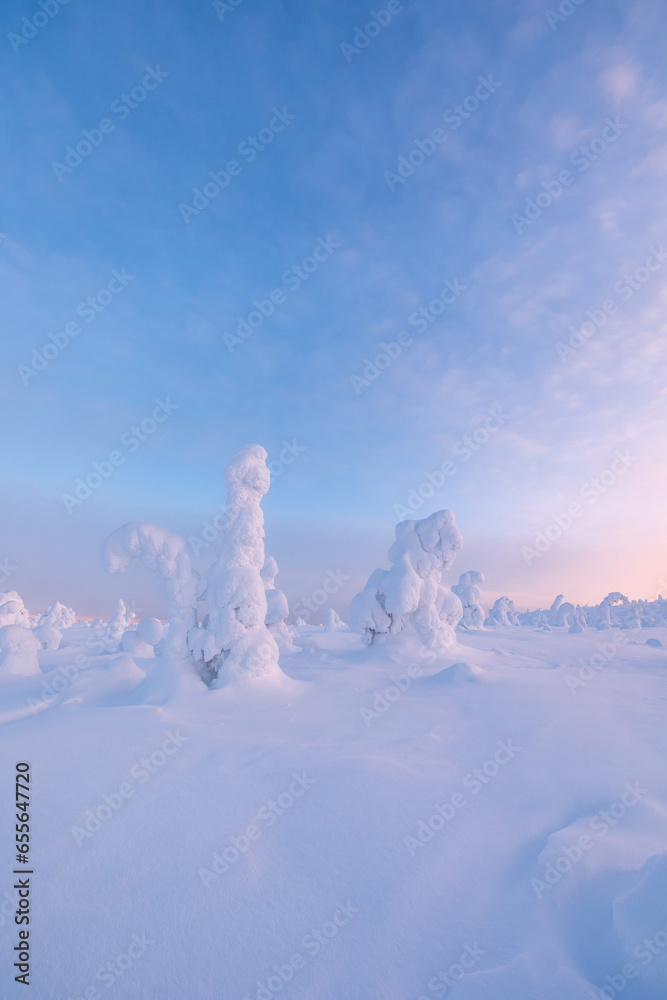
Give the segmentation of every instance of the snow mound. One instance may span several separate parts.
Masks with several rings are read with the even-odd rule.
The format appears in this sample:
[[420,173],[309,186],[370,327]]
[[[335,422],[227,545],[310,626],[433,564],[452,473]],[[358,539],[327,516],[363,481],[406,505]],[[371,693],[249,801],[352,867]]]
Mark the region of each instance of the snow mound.
[[474,665],[464,661],[460,661],[449,666],[428,677],[422,679],[421,683],[432,685],[450,684],[466,682],[470,683],[482,680],[486,677],[485,671]]

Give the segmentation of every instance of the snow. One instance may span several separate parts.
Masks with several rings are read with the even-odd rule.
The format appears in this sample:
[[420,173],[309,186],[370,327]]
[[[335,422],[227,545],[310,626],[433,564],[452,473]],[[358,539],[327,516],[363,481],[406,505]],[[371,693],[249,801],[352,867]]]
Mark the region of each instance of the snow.
[[[17,592],[0,594],[0,756],[31,763],[33,994],[41,1000],[98,1000],[102,997],[224,1000],[417,1000],[455,995],[458,1000],[663,1000],[667,992],[667,658],[667,601],[631,600],[616,590],[595,606],[577,606],[560,593],[549,608],[517,612],[510,596],[499,597],[484,618],[481,571],[466,571],[452,588],[445,581],[463,541],[450,510],[398,524],[387,569],[376,569],[349,609],[349,627],[332,607],[325,610],[325,626],[287,625],[289,603],[275,584],[279,566],[265,551],[262,501],[271,484],[264,448],[254,444],[238,451],[225,470],[228,513],[203,594],[181,537],[152,524],[132,521],[113,532],[102,546],[103,566],[121,574],[135,558],[156,572],[168,623],[145,618],[136,625],[122,598],[109,621],[75,622],[73,611],[57,603],[32,620]],[[5,795],[0,836],[0,936],[8,968],[15,943],[14,814]],[[200,622],[198,600],[209,608]]]
[[[263,447],[255,444],[242,448],[232,459],[224,471],[227,493],[228,518],[221,532],[220,553],[207,573],[207,586],[205,594],[209,609],[208,621],[202,630],[198,629],[191,635],[190,646],[196,656],[202,657],[205,665],[201,675],[215,687],[222,687],[230,683],[279,676],[279,646],[266,624],[268,608],[262,570],[265,565],[263,513],[260,504],[270,485],[270,473],[266,463],[267,453]],[[272,584],[271,574],[274,565],[268,565],[268,578]]]
[[41,671],[36,653],[40,645],[39,640],[31,630],[22,625],[16,624],[8,624],[0,627],[0,675],[14,675],[27,676],[37,674]]
[[49,625],[61,630],[69,628],[76,622],[76,615],[73,609],[67,607],[59,602],[57,602],[46,609],[39,619],[39,625]]
[[103,543],[101,555],[103,565],[109,573],[123,573],[135,557],[148,568],[157,572],[170,626],[166,641],[168,650],[171,655],[184,658],[188,656],[187,639],[188,631],[196,625],[196,576],[192,568],[185,543],[181,537],[158,526],[143,522],[129,522],[112,533]]
[[403,631],[420,639],[426,645],[444,649],[454,642],[454,628],[464,613],[458,597],[442,585],[442,573],[450,568],[463,542],[452,512],[443,509],[422,520],[405,520],[395,527],[395,540],[388,553],[392,566],[387,572],[379,569],[372,574],[364,590],[353,599],[350,608],[349,624],[352,631],[362,634],[366,643],[371,645],[378,637],[397,636]]
[[19,594],[15,591],[0,593],[0,627],[8,625],[21,625],[28,628],[30,624],[30,617]]
[[480,628],[484,620],[484,613],[480,604],[481,596],[481,586],[484,582],[484,576],[480,572],[472,570],[462,574],[457,585],[452,586],[452,591],[460,598],[464,615],[461,620],[461,627],[470,628]]
[[[168,1000],[286,996],[301,1000],[410,1000],[451,994],[467,1000],[585,1000],[637,967],[622,995],[630,1000],[658,1000],[666,995],[667,975],[666,674],[665,648],[646,645],[644,634],[626,628],[570,634],[567,626],[461,630],[454,648],[434,651],[412,635],[397,643],[366,646],[358,633],[300,626],[295,653],[280,653],[281,672],[257,685],[208,689],[181,659],[98,652],[89,628],[75,624],[68,648],[36,651],[42,671],[34,676],[9,676],[0,668],[0,752],[6,761],[29,755],[33,771],[34,939],[40,954],[33,967],[34,995],[46,1000],[101,995]],[[0,935],[7,956],[15,942],[11,882],[11,816],[5,809],[0,849],[7,884],[0,888]],[[107,969],[139,941],[121,979]],[[667,629],[658,625],[649,636],[667,643]]]

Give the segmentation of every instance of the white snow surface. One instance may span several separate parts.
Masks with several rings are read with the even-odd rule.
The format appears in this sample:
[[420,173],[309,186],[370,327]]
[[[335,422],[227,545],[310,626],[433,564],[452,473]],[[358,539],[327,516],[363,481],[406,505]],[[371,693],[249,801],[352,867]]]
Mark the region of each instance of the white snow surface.
[[[367,647],[356,633],[301,626],[294,640],[303,648],[280,657],[281,672],[255,685],[209,690],[184,660],[92,652],[89,628],[73,626],[67,648],[39,651],[39,676],[0,676],[0,753],[5,761],[28,759],[32,766],[33,996],[42,1000],[88,997],[215,1000],[410,1000],[451,994],[458,1000],[585,1000],[636,970],[620,994],[626,1000],[663,1000],[667,993],[667,658],[664,647],[646,645],[646,630],[541,630],[528,626],[459,632],[456,647],[440,655],[413,641]],[[7,970],[16,938],[12,881],[13,811],[7,794],[2,798],[0,938]],[[145,944],[120,977],[109,972],[137,935]],[[649,635],[667,644],[667,628],[653,627]]]

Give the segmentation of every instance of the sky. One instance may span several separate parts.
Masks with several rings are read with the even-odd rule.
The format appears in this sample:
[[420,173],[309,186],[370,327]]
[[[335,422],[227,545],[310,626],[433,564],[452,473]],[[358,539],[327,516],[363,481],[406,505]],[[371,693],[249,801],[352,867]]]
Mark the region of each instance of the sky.
[[0,252],[3,525],[0,579],[36,611],[59,599],[83,615],[110,615],[119,596],[150,613],[161,613],[149,573],[133,567],[124,578],[106,578],[98,559],[102,539],[127,520],[151,521],[183,534],[202,573],[216,552],[202,534],[226,501],[222,470],[237,449],[253,441],[266,447],[274,482],[264,502],[267,544],[281,568],[277,581],[295,607],[335,575],[330,603],[340,611],[386,557],[396,522],[447,507],[455,513],[465,543],[447,579],[473,568],[485,573],[484,604],[505,593],[521,608],[549,605],[558,592],[575,602],[597,603],[610,589],[649,599],[667,591],[664,537],[667,259],[667,103],[664,49],[667,9],[657,2],[502,0],[335,2],[158,0],[12,2],[0,10],[2,125]]

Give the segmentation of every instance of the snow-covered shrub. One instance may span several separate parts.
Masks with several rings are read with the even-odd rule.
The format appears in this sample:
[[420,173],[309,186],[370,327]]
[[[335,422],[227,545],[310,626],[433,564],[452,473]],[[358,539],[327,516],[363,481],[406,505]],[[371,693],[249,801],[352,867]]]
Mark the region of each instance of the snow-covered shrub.
[[641,621],[638,601],[631,601],[623,616],[622,625],[623,629],[636,629],[641,627]]
[[345,624],[341,619],[336,611],[332,608],[327,608],[325,611],[325,631],[330,632],[334,632],[339,631],[345,628]]
[[618,604],[628,605],[628,598],[619,592],[610,592],[604,599],[593,611],[597,613],[596,627],[602,630],[611,628],[613,624],[619,624],[618,619],[615,613],[612,621],[612,608]]
[[39,641],[32,630],[24,626],[16,624],[8,624],[0,628],[0,674],[6,674],[28,676],[41,673],[37,656],[37,652],[40,647]]
[[563,602],[559,607],[556,613],[552,624],[558,627],[568,627],[575,622],[575,609],[573,604],[569,602]]
[[224,470],[227,492],[228,519],[221,533],[221,550],[218,558],[208,571],[206,592],[209,614],[204,629],[196,629],[191,636],[191,650],[204,659],[203,677],[214,687],[221,687],[233,678],[268,676],[278,671],[279,650],[274,637],[266,626],[267,604],[265,588],[261,573],[265,563],[264,540],[264,519],[260,504],[270,485],[270,473],[266,463],[267,453],[260,445],[249,445],[239,451]]
[[496,600],[493,606],[484,622],[484,626],[495,627],[499,626],[506,627],[520,624],[516,610],[513,601],[505,595]]
[[69,628],[76,623],[76,615],[73,609],[67,607],[59,602],[55,602],[40,616],[38,625],[50,625],[58,629],[64,629]]
[[577,605],[574,612],[572,622],[569,627],[569,632],[575,634],[580,634],[584,632],[586,623],[586,620],[584,612],[581,606]]
[[289,615],[289,608],[286,596],[282,591],[275,588],[275,578],[278,572],[277,564],[273,556],[267,556],[261,571],[261,576],[265,589],[265,595],[267,603],[267,612],[265,620],[265,624],[273,636],[280,649],[289,650],[294,650],[292,636],[286,623],[286,619]]
[[184,541],[180,536],[154,525],[142,522],[130,522],[115,531],[107,538],[102,547],[102,560],[106,570],[111,573],[124,572],[134,558],[151,569],[157,571],[160,577],[162,595],[165,601],[169,626],[169,630],[165,642],[165,652],[177,658],[188,657],[187,634],[196,624],[196,575],[193,571]]
[[455,643],[454,628],[463,614],[460,599],[441,583],[443,571],[450,568],[462,544],[461,534],[456,526],[454,514],[444,509],[425,519],[403,521],[395,528],[395,540],[388,553],[392,566],[389,570],[378,569],[371,576],[364,590],[352,599],[348,622],[352,631],[362,634],[366,643],[370,644],[379,636],[395,636],[401,633],[412,634],[427,646],[446,648]]
[[307,624],[305,620],[300,616],[298,616],[295,622],[295,627],[305,627]]
[[61,631],[51,624],[48,623],[39,624],[33,629],[33,633],[38,640],[43,650],[58,650],[62,637]]
[[21,625],[25,627],[30,627],[30,617],[29,612],[25,609],[23,601],[16,591],[11,591],[0,593],[0,627],[8,625]]
[[104,635],[108,642],[111,651],[115,651],[126,629],[132,624],[134,617],[132,613],[128,612],[123,600],[119,599],[115,614],[109,621],[106,627]]
[[479,571],[469,571],[460,575],[458,584],[452,586],[451,590],[458,596],[462,604],[463,616],[458,627],[472,629],[482,628],[484,619],[484,612],[479,603],[481,596],[481,589],[480,584],[484,583],[484,577]]

